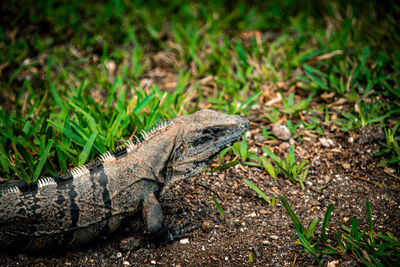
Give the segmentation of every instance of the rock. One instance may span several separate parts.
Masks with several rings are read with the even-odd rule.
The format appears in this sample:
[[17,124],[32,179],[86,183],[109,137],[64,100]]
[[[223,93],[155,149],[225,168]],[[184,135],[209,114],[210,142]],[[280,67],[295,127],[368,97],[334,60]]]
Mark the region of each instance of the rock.
[[326,138],[323,137],[319,138],[319,140],[322,146],[325,147],[329,147],[334,146],[334,144],[333,140]]
[[204,222],[203,220],[201,227],[204,232],[209,232],[214,228],[213,223],[207,220],[205,220]]
[[129,266],[130,264],[128,261],[124,261],[122,264],[125,266]]
[[274,136],[281,140],[288,140],[291,138],[291,134],[290,131],[287,126],[279,124],[278,125],[277,123],[273,125],[272,132]]
[[385,171],[390,172],[388,173],[395,174],[396,172],[396,170],[392,168],[389,167],[385,167]]
[[291,145],[287,142],[282,142],[279,146],[279,150],[283,150],[283,151],[289,148],[290,146]]
[[246,215],[246,217],[255,217],[258,215],[254,212],[251,213]]
[[338,265],[339,264],[339,260],[334,260],[332,261],[327,263],[327,267],[334,267]]
[[187,238],[183,238],[185,239],[181,239],[180,242],[182,244],[188,244],[189,243],[189,239]]
[[351,165],[348,163],[342,163],[342,167],[347,170],[351,168]]

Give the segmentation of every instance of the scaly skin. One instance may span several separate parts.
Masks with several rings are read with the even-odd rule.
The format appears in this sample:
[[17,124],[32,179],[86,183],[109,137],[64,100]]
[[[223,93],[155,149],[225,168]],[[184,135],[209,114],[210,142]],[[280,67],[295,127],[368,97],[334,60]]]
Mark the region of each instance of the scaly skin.
[[210,110],[202,110],[194,114],[181,116],[165,124],[160,125],[143,135],[143,139],[135,144],[129,140],[125,146],[114,151],[103,154],[100,159],[71,171],[57,178],[43,178],[30,185],[23,185],[18,181],[14,187],[11,183],[0,186],[0,248],[15,248],[32,251],[41,250],[63,246],[70,247],[87,243],[99,236],[113,232],[123,224],[130,221],[138,211],[142,211],[144,221],[150,233],[165,241],[175,239],[165,225],[163,213],[157,198],[178,180],[195,176],[201,172],[212,158],[226,147],[239,140],[249,127],[249,120],[236,116],[226,115]]

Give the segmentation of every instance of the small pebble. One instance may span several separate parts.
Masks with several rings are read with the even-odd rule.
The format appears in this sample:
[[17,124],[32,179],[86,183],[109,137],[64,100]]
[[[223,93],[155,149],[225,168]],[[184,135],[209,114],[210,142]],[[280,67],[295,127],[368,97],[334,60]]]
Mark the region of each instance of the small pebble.
[[128,261],[124,261],[122,264],[125,266],[129,266],[130,264]]
[[349,163],[342,163],[342,167],[347,170],[347,169],[351,169],[349,168],[351,167]]
[[206,232],[210,232],[213,228],[213,223],[207,220],[205,220],[204,222],[203,220],[202,227],[201,225],[203,231]]
[[151,264],[155,265],[156,263],[156,261],[155,260],[151,260]]
[[334,146],[334,144],[333,140],[326,138],[323,137],[319,138],[319,140],[322,146],[325,147],[329,147]]
[[247,215],[245,216],[248,217],[256,217],[256,214],[257,213],[253,212]]
[[188,244],[189,243],[189,239],[187,238],[183,239],[181,239],[180,242],[182,244]]
[[271,239],[277,240],[278,238],[278,236],[274,235],[269,236],[271,237]]
[[335,260],[331,261],[327,263],[327,267],[334,267],[338,265],[339,264],[339,260]]
[[263,209],[262,209],[258,212],[262,215],[264,215],[268,213],[268,211]]
[[287,142],[282,142],[279,146],[279,150],[285,150],[289,148],[290,146],[291,145]]
[[279,139],[284,140],[289,140],[291,137],[290,131],[287,126],[279,124],[278,125],[277,123],[273,125],[272,131],[273,135]]

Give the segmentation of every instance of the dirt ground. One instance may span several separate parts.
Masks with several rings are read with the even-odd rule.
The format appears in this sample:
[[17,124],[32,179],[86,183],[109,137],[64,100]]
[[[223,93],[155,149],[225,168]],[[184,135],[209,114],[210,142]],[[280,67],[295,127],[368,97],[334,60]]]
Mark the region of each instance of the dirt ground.
[[[285,197],[304,225],[308,225],[314,217],[322,218],[329,203],[335,205],[328,228],[328,235],[333,237],[335,231],[339,231],[342,224],[349,226],[353,216],[357,216],[362,229],[367,229],[367,218],[365,208],[365,202],[370,200],[375,232],[389,231],[400,237],[400,173],[399,169],[377,166],[381,159],[373,155],[380,149],[379,142],[383,134],[378,128],[368,127],[355,132],[343,132],[333,127],[327,127],[325,138],[331,140],[329,147],[323,146],[319,136],[311,134],[286,142],[265,140],[261,133],[261,124],[270,129],[271,125],[253,121],[248,136],[248,141],[251,148],[262,152],[261,146],[266,145],[282,158],[287,152],[291,142],[295,144],[296,158],[308,160],[312,162],[304,190],[297,184],[292,184],[285,176],[279,176],[276,182],[264,171],[257,168],[238,165],[215,173],[205,172],[199,176],[179,183],[161,199],[168,223],[176,219],[176,225],[187,219],[191,226],[199,226],[192,233],[192,237],[162,246],[155,246],[144,232],[140,218],[132,226],[111,236],[105,237],[85,247],[72,250],[60,251],[56,254],[28,255],[17,252],[13,255],[0,254],[0,266],[128,266],[157,265],[180,266],[238,266],[243,265],[266,266],[302,266],[313,265],[313,258],[308,254],[301,253],[302,248],[294,243],[297,239],[293,224],[278,198],[275,206],[270,206],[244,183],[244,179],[250,180],[270,197],[281,195]],[[350,256],[326,257],[326,262],[337,263],[341,266],[353,266],[358,263]],[[221,204],[225,213],[222,218],[210,194],[214,195]],[[249,263],[250,251],[253,256],[253,262]]]

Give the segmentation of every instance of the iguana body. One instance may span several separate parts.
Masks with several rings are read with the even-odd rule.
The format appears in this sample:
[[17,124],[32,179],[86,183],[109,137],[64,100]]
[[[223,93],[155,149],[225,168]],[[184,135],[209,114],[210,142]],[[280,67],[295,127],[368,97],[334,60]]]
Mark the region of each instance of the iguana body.
[[58,178],[45,177],[33,184],[14,186],[12,184],[0,185],[0,247],[5,248],[15,247],[25,250],[39,250],[61,246],[74,246],[87,243],[99,236],[113,232],[123,223],[130,220],[138,211],[142,211],[144,220],[149,232],[165,240],[173,238],[165,225],[162,211],[157,197],[177,180],[194,176],[200,173],[211,159],[224,148],[239,140],[249,127],[249,120],[236,116],[225,115],[209,110],[202,110],[196,113],[179,117],[167,123],[162,123],[142,135],[142,140],[136,143],[128,141],[126,145],[114,151],[103,154],[98,160],[74,169]]

